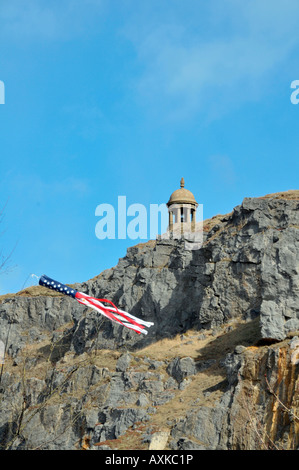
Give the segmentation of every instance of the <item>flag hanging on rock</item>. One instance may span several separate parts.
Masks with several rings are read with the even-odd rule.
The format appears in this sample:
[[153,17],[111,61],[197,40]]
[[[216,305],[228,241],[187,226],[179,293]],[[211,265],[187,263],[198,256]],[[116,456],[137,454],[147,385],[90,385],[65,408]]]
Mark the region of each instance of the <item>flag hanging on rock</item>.
[[119,309],[108,299],[98,299],[82,293],[71,287],[65,285],[52,279],[45,275],[42,275],[39,280],[40,285],[72,297],[80,303],[97,311],[112,321],[116,322],[128,328],[133,330],[139,334],[141,333],[146,334],[149,332],[144,328],[155,324],[151,322],[147,322]]

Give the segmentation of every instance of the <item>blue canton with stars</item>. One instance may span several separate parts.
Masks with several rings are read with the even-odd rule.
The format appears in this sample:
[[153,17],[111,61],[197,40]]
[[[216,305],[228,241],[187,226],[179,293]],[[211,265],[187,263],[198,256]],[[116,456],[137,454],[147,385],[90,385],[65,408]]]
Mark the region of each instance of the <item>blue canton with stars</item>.
[[70,296],[74,298],[77,292],[78,291],[74,289],[59,282],[52,279],[45,275],[41,275],[39,282],[40,285],[56,291]]

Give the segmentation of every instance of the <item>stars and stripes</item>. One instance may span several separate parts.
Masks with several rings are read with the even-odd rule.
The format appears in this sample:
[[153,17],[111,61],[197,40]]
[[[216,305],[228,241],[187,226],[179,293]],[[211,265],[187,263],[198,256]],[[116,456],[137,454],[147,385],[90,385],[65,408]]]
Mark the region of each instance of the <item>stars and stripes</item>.
[[72,297],[80,303],[97,311],[112,321],[116,322],[128,328],[133,330],[139,334],[141,333],[146,334],[149,332],[144,328],[155,324],[151,322],[147,322],[119,309],[108,299],[98,299],[78,291],[75,289],[53,280],[47,276],[44,275],[40,277],[39,284],[48,288]]

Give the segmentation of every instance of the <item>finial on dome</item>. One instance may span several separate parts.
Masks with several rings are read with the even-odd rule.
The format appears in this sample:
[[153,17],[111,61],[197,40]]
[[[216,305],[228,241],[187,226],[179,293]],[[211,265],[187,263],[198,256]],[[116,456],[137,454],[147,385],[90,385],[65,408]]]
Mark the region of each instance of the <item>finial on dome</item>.
[[184,188],[185,184],[184,179],[182,176],[180,183],[180,187],[183,188]]

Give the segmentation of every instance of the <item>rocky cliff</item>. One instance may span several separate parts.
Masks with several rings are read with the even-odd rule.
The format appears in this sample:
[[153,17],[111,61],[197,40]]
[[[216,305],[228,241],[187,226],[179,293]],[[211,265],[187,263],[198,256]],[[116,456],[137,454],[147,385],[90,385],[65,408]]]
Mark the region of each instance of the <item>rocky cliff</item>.
[[143,449],[165,447],[171,449],[251,449],[272,448],[295,449],[299,447],[299,384],[298,380],[299,344],[299,190],[256,198],[247,198],[229,214],[216,216],[204,223],[204,244],[199,250],[187,250],[183,240],[157,240],[131,247],[114,268],[105,271],[95,278],[74,287],[96,297],[105,297],[137,316],[155,323],[146,338],[109,321],[70,299],[40,287],[33,287],[14,295],[0,297],[0,338],[7,346],[6,360],[2,370],[0,390],[0,445],[2,449]]

